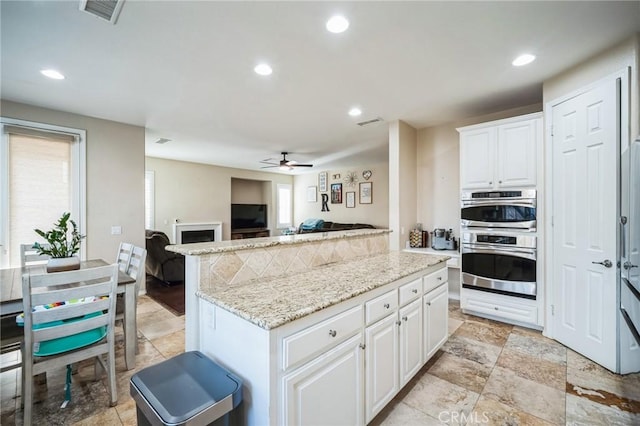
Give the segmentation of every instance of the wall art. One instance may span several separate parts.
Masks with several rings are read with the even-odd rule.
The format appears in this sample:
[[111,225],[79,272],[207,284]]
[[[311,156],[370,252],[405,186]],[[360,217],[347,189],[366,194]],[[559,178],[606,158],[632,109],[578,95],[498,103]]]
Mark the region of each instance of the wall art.
[[318,176],[318,180],[319,192],[327,192],[327,187],[328,173],[326,172],[320,172]]
[[345,193],[346,201],[346,208],[355,208],[356,192],[347,192]]
[[307,202],[313,202],[313,203],[317,202],[317,187],[315,186],[309,186],[307,189]]
[[359,203],[362,204],[372,204],[372,182],[361,182],[359,185]]
[[341,204],[342,202],[342,184],[340,183],[333,183],[335,184],[331,184],[331,203],[334,204]]

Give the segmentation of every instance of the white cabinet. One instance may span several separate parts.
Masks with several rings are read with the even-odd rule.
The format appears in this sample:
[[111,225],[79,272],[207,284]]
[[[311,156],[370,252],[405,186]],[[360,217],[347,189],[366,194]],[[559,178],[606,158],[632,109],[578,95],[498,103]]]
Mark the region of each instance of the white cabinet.
[[365,334],[366,350],[365,354],[366,364],[366,423],[370,422],[377,413],[381,411],[388,402],[392,400],[400,388],[398,371],[399,339],[396,310],[393,315],[390,315],[367,328]]
[[361,333],[347,340],[323,355],[306,364],[283,378],[283,392],[284,410],[283,423],[289,425],[357,425],[364,424],[363,413],[363,352],[361,348]]
[[423,334],[422,309],[421,300],[419,299],[412,302],[399,310],[400,349],[399,362],[400,385],[403,386],[419,371],[423,364],[422,350]]
[[540,326],[538,315],[537,301],[523,298],[512,297],[503,295],[463,288],[461,299],[461,307],[464,313],[474,313],[494,319],[525,326]]
[[445,283],[426,294],[423,298],[424,333],[424,362],[431,358],[436,351],[445,343],[448,337],[448,285]]
[[457,129],[460,133],[460,179],[462,189],[494,189],[518,187],[535,186],[537,182],[537,161],[538,149],[541,145],[542,137],[542,119],[540,113],[517,117]]

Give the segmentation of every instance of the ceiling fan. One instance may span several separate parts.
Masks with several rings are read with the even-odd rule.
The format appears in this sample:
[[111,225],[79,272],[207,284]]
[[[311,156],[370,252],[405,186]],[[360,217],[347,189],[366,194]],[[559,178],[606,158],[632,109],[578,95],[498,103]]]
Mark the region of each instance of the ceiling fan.
[[276,163],[277,159],[273,159],[271,158],[260,161],[260,163],[269,164],[260,168],[272,168],[277,167],[281,170],[290,171],[297,167],[313,167],[313,164],[302,164],[292,160],[287,159],[288,152],[281,152],[282,158],[279,162]]

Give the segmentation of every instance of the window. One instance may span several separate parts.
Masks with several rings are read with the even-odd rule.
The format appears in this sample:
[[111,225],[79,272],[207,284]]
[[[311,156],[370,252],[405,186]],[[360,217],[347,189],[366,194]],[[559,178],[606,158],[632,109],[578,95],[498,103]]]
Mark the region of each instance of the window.
[[[2,139],[0,143],[0,193],[0,244],[3,248],[0,252],[0,267],[20,266],[20,244],[32,243],[41,239],[34,232],[35,228],[49,230],[64,212],[71,212],[72,219],[77,223],[82,234],[86,234],[84,215],[85,184],[84,161],[84,131],[12,119],[0,118],[0,126]],[[81,247],[80,257],[84,259],[85,247],[84,243]]]
[[277,184],[277,228],[281,229],[283,228],[292,227],[292,185],[288,184]]
[[145,229],[153,230],[155,227],[155,181],[154,183],[155,178],[154,171],[145,171]]

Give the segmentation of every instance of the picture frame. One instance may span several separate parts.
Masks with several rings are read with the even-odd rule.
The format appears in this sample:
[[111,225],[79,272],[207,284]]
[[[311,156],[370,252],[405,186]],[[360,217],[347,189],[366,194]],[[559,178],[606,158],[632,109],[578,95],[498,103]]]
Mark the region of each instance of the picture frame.
[[308,202],[313,203],[317,202],[317,187],[315,186],[308,186],[306,195],[307,201]]
[[359,185],[359,203],[362,204],[372,204],[372,182],[361,182]]
[[355,208],[356,192],[354,191],[350,191],[345,193],[346,203],[346,208]]
[[332,184],[331,185],[331,203],[334,204],[342,204],[342,184],[340,183],[334,183]]
[[327,192],[327,190],[328,172],[320,172],[318,176],[318,180],[319,192]]

